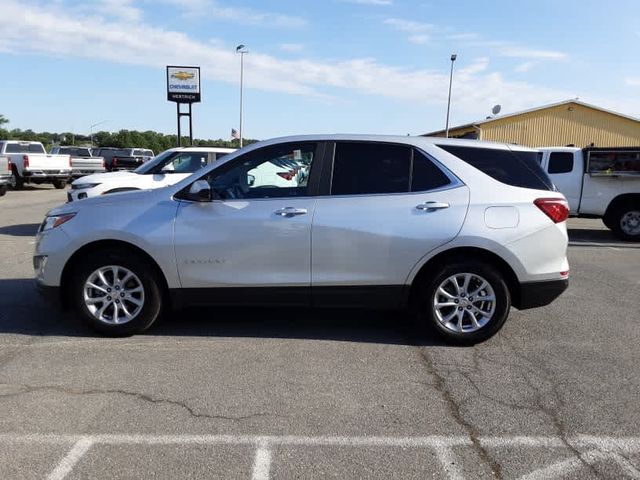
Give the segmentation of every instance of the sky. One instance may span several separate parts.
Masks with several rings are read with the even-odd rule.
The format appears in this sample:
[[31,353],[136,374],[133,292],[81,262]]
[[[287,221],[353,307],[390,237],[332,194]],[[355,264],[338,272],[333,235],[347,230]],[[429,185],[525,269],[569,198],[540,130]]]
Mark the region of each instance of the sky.
[[238,128],[240,59],[234,48],[239,44],[246,44],[244,137],[259,139],[305,133],[350,133],[419,134],[444,128],[451,53],[456,53],[451,106],[451,126],[485,118],[496,103],[502,105],[502,114],[574,98],[640,118],[640,2],[636,0],[496,0],[481,2],[474,0],[239,0],[0,0],[0,113],[10,120],[9,128],[89,134],[92,124],[100,123],[94,130],[134,129],[176,133],[176,105],[166,100],[166,65],[192,65],[202,67],[202,102],[193,106],[194,137],[201,138],[229,138],[231,129]]

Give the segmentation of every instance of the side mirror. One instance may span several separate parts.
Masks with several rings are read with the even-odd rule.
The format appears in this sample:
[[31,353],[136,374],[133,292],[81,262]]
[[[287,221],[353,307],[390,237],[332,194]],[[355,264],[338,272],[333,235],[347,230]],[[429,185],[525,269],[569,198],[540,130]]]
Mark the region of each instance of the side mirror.
[[211,188],[209,184],[206,180],[196,180],[190,187],[188,193],[185,197],[189,200],[199,202],[211,202],[213,197]]

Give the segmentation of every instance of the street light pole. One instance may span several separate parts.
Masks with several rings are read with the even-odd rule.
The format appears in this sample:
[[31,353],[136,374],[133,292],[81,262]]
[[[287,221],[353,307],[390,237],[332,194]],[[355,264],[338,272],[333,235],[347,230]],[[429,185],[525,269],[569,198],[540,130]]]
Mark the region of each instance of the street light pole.
[[243,81],[244,59],[244,54],[249,53],[246,49],[245,45],[241,44],[236,47],[236,53],[240,54],[241,61],[240,78],[240,110],[239,133],[239,147],[242,148],[243,146]]
[[107,120],[103,120],[103,121],[98,122],[91,125],[90,128],[90,135],[91,147],[93,147],[93,128],[99,125],[103,124],[107,122]]
[[445,137],[448,138],[449,136],[449,127],[450,107],[451,103],[452,81],[453,77],[454,63],[457,58],[457,54],[453,53],[450,58],[451,64],[450,77],[448,95],[447,112],[446,116],[446,120]]

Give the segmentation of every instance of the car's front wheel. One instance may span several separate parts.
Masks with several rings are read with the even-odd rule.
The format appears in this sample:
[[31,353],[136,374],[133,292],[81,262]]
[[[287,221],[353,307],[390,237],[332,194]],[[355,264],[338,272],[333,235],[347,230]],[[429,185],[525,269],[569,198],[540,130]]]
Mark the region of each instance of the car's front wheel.
[[421,320],[427,328],[448,342],[457,344],[470,345],[484,341],[499,331],[508,317],[511,305],[511,296],[503,276],[500,271],[488,263],[462,260],[442,267],[437,274],[424,283],[420,289],[419,296],[420,307],[419,312]]
[[126,251],[112,250],[101,250],[88,255],[74,271],[71,287],[72,303],[77,313],[91,328],[109,336],[127,336],[142,332],[151,326],[161,313],[163,305],[162,293],[158,277],[152,266],[142,259]]
[[0,196],[4,196],[6,194],[7,190],[7,186],[5,185],[0,185]]

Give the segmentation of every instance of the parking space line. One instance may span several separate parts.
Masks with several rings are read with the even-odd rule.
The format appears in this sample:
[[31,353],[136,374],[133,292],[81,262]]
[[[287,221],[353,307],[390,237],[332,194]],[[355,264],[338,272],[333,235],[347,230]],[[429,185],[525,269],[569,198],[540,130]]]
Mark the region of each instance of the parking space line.
[[271,459],[271,452],[267,444],[263,442],[256,450],[253,467],[252,476],[252,480],[268,480],[270,471]]
[[434,448],[439,461],[445,473],[450,480],[464,480],[464,476],[458,464],[454,453],[450,447],[441,445]]
[[89,449],[93,445],[94,441],[91,437],[83,437],[76,442],[66,455],[57,465],[52,472],[48,475],[47,480],[62,480],[71,472],[73,468],[82,457]]

